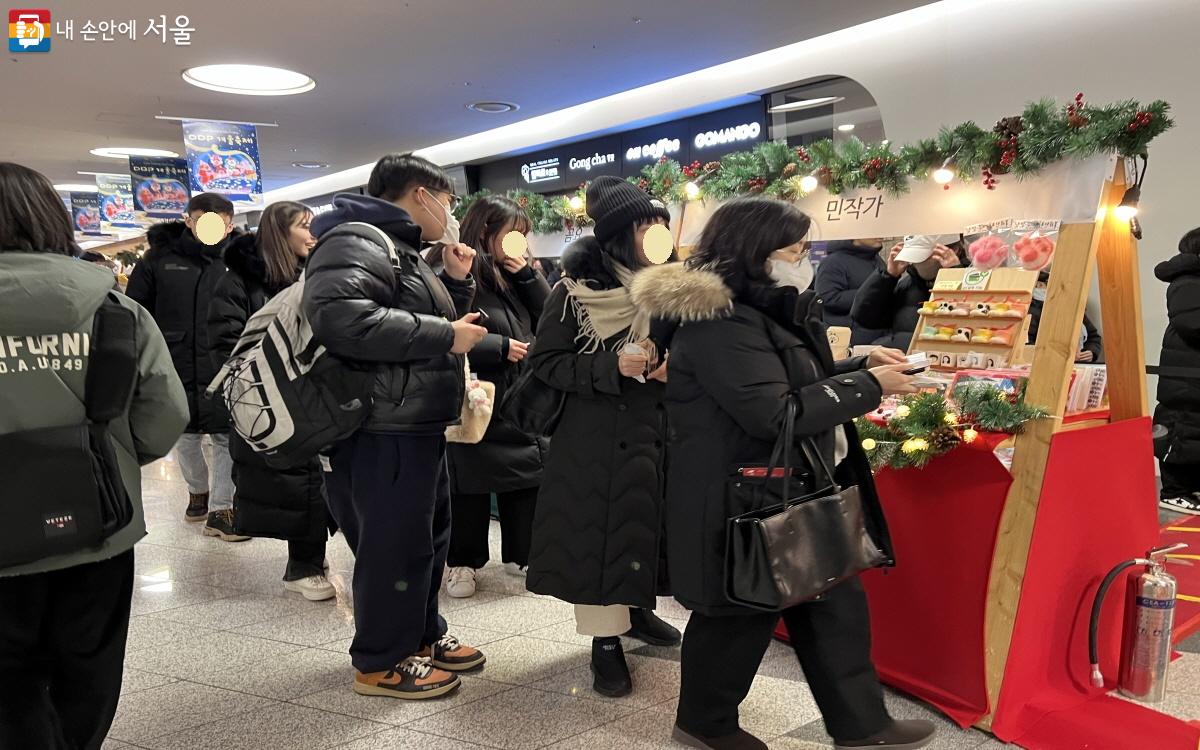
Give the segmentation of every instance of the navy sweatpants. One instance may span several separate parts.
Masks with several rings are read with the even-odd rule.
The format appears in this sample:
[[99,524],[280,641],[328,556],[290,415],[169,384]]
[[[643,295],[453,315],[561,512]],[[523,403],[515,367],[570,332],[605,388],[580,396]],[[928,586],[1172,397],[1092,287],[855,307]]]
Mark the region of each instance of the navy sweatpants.
[[360,431],[333,448],[325,484],[330,511],[355,554],[353,586],[356,633],[350,649],[353,666],[362,673],[385,671],[444,636],[447,626],[438,611],[438,596],[449,545],[451,520],[445,438],[441,435],[427,436],[388,435]]

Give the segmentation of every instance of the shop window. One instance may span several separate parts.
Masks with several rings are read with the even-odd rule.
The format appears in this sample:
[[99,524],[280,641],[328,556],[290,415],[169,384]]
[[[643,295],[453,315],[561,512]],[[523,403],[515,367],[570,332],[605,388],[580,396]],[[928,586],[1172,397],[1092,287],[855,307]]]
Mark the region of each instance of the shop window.
[[867,143],[878,143],[887,137],[876,101],[863,85],[845,77],[823,77],[802,82],[767,95],[771,137],[776,141],[785,140],[789,145],[802,146],[824,139],[832,139],[836,142],[855,136]]

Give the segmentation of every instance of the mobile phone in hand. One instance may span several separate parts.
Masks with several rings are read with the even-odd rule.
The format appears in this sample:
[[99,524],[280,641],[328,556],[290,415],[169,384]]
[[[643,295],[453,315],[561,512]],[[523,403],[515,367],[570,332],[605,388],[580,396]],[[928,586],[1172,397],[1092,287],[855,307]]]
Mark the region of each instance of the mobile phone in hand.
[[927,371],[930,365],[926,352],[916,352],[905,357],[911,368],[902,371],[907,375],[914,375]]

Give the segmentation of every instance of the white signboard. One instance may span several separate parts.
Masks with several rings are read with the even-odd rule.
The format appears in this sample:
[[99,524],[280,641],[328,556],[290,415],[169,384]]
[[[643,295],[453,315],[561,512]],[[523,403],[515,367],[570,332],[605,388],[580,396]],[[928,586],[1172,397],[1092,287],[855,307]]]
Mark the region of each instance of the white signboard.
[[[871,189],[832,195],[822,188],[795,204],[813,219],[812,240],[820,241],[964,232],[967,227],[1006,218],[1059,221],[1063,223],[1094,222],[1105,180],[1112,177],[1116,156],[1099,156],[1085,161],[1067,160],[1052,165],[1037,175],[1019,180],[1013,175],[1000,176],[996,190],[988,190],[979,180],[967,183],[953,180],[948,191],[931,180],[910,182],[910,193],[894,198],[879,190]],[[699,200],[687,203],[678,245],[695,245],[708,218],[719,206],[719,202]]]

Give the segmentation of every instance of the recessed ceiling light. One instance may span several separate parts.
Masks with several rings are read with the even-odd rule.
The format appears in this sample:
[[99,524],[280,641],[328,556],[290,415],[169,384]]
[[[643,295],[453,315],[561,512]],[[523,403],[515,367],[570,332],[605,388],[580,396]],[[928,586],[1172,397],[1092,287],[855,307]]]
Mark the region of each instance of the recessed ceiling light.
[[98,192],[97,186],[93,183],[61,183],[53,186],[56,191],[63,192]]
[[123,159],[133,156],[160,157],[178,157],[179,153],[167,150],[133,147],[101,147],[90,150],[91,155],[119,159]]
[[780,113],[796,111],[825,105],[843,101],[846,97],[838,96],[827,96],[787,103],[772,107],[768,111],[771,113]]
[[519,105],[513,103],[494,101],[480,101],[467,104],[466,108],[477,112],[493,114],[507,113],[519,110]]
[[841,132],[850,132],[855,129],[855,125],[852,123],[847,123],[838,126],[837,130]]
[[284,69],[264,66],[237,64],[217,64],[190,68],[183,71],[182,76],[185,81],[198,87],[219,92],[257,96],[284,96],[304,93],[316,88],[315,80],[304,74]]
[[317,162],[313,161],[301,161],[297,162],[293,162],[292,166],[299,168],[312,170],[325,169],[329,167],[328,163]]

